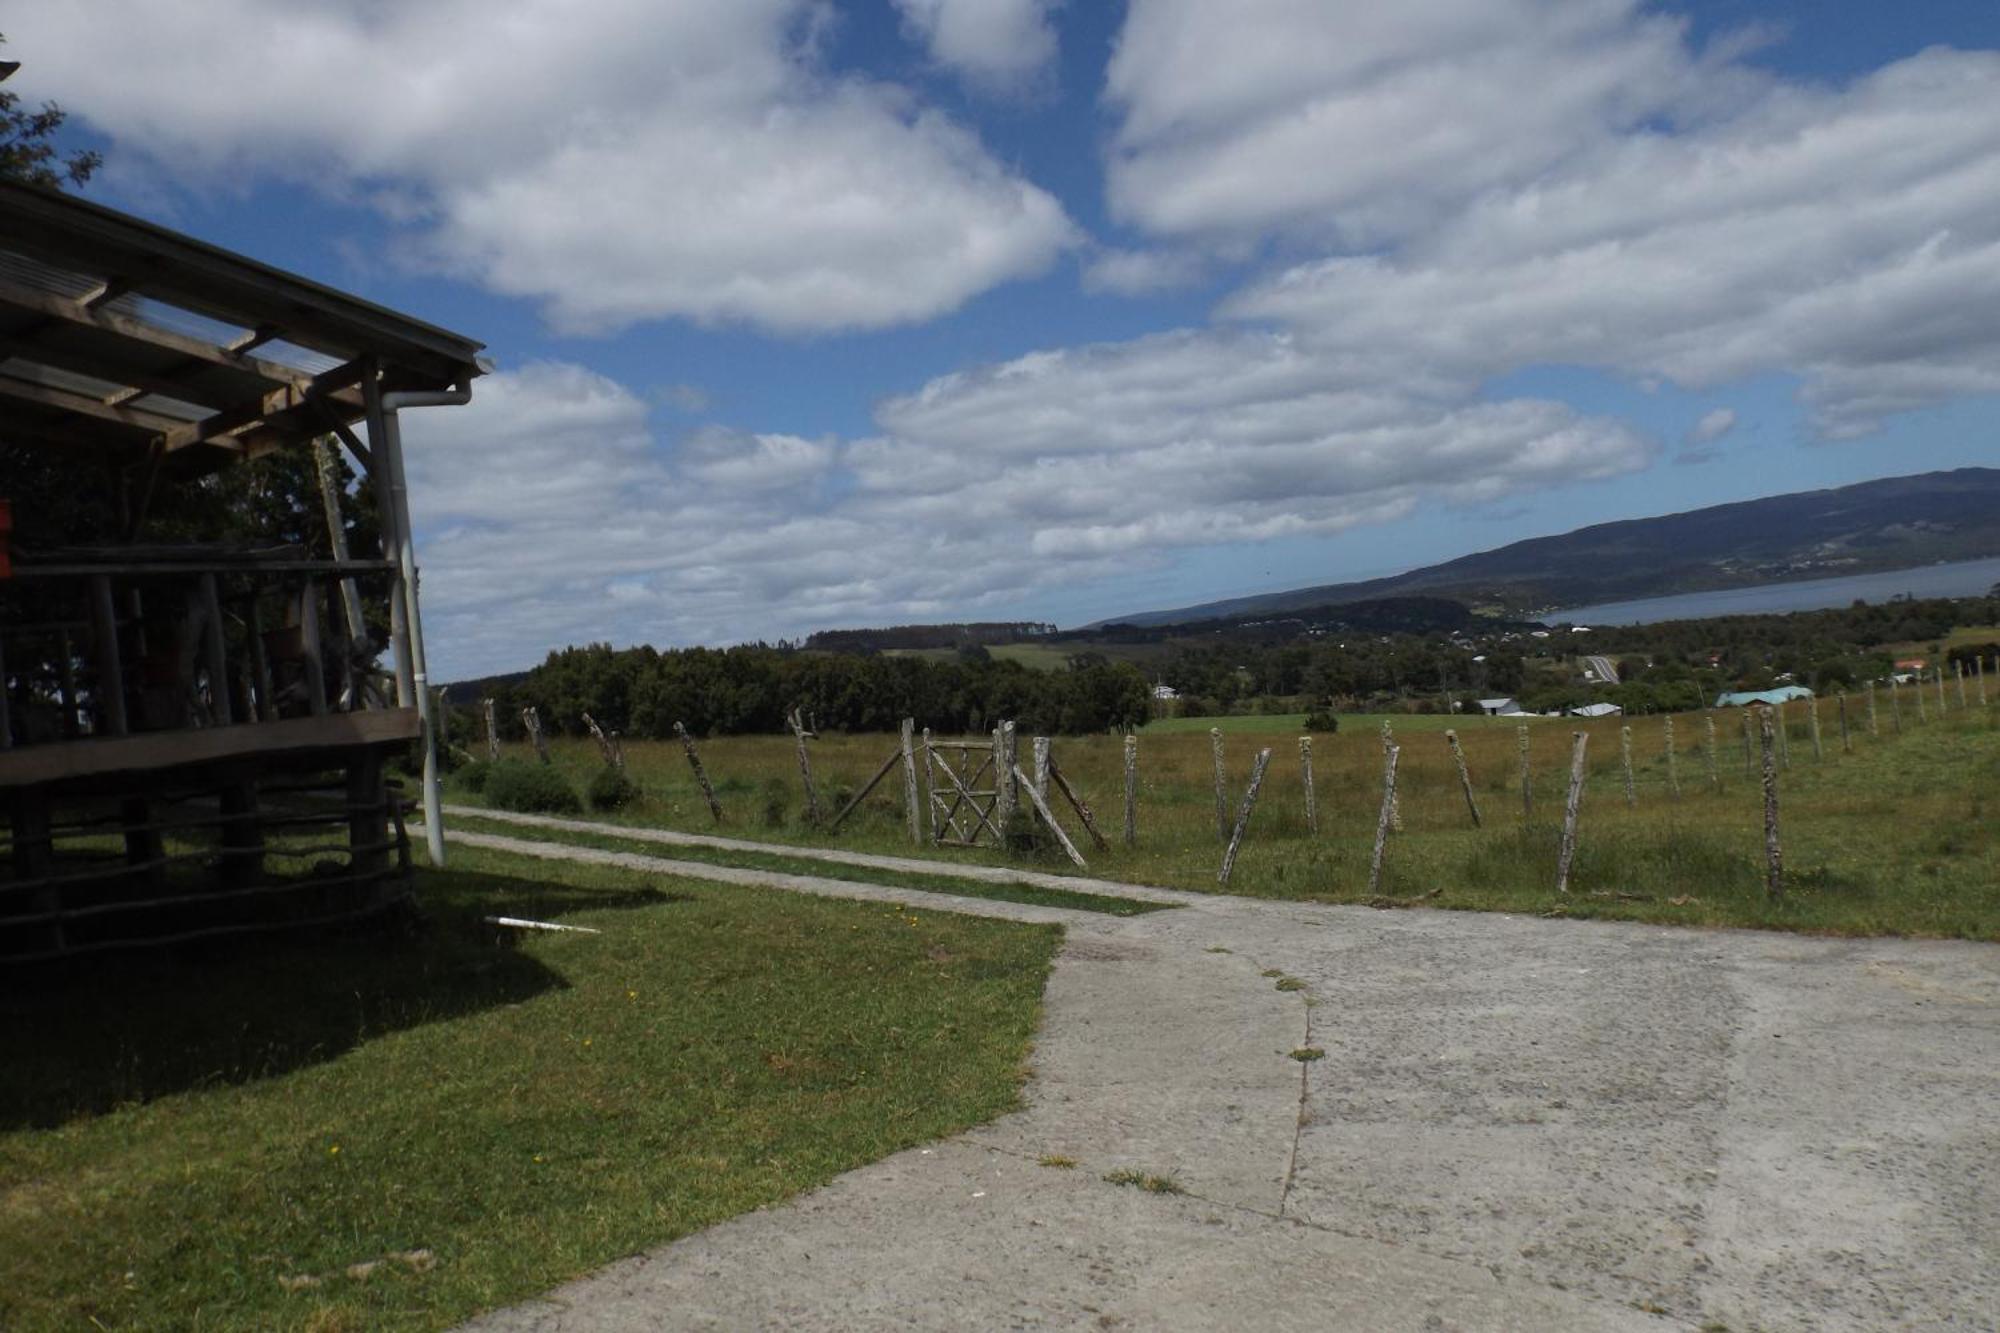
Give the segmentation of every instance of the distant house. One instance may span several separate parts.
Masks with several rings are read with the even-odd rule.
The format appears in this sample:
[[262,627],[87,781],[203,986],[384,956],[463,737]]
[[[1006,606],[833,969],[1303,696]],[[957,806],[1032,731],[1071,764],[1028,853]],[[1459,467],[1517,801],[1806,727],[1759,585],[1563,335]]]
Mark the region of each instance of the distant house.
[[1178,699],[1178,690],[1164,683],[1158,683],[1151,688],[1151,697],[1156,701],[1172,701]]
[[1899,672],[1922,672],[1927,668],[1928,664],[1924,658],[1911,658],[1894,661],[1894,667]]
[[1518,715],[1522,711],[1517,700],[1511,697],[1479,699],[1477,705],[1481,713],[1494,716]]
[[1601,702],[1574,707],[1568,710],[1570,716],[1586,718],[1597,718],[1622,715],[1622,707],[1616,704]]
[[1803,686],[1788,685],[1761,691],[1738,691],[1726,692],[1718,696],[1714,706],[1718,708],[1739,707],[1760,704],[1778,705],[1795,700],[1813,698],[1813,691]]

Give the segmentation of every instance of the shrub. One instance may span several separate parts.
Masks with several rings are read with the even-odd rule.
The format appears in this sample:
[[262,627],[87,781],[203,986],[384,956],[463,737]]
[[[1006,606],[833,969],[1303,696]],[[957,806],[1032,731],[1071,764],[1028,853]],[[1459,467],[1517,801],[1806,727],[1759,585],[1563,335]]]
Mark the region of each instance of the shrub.
[[767,777],[763,784],[762,816],[764,825],[771,828],[780,828],[787,822],[790,797],[790,788],[787,782],[777,777]]
[[614,811],[622,808],[637,799],[641,794],[639,786],[621,770],[610,766],[606,766],[597,771],[586,786],[585,798],[592,811]]
[[491,764],[483,787],[487,804],[499,809],[528,813],[577,813],[582,808],[575,791],[561,775],[547,765],[510,760]]
[[459,784],[466,791],[475,794],[483,793],[494,764],[489,761],[475,759],[461,767],[457,775]]
[[1329,711],[1315,711],[1306,716],[1303,726],[1307,732],[1332,734],[1338,732],[1339,726],[1337,717]]

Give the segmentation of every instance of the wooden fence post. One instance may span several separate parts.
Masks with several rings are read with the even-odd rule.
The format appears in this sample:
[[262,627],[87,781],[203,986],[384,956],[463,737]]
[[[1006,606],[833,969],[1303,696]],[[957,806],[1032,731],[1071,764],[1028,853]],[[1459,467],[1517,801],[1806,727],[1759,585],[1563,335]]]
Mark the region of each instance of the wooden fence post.
[[1372,895],[1378,889],[1383,865],[1386,843],[1392,827],[1396,790],[1396,782],[1399,748],[1391,743],[1385,748],[1383,792],[1371,862],[1369,890]]
[[1705,729],[1703,752],[1707,778],[1712,792],[1719,791],[1720,786],[1717,731],[1712,713],[1705,713],[1704,718]]
[[1087,863],[1076,848],[1026,774],[1022,773],[1017,764],[1012,772],[1013,784],[1017,790],[1025,789],[1029,802],[1035,813],[1040,815],[1045,824],[1071,861],[1080,869],[1088,869]]
[[1889,693],[1894,734],[1900,735],[1903,731],[1899,697],[1899,686],[1892,671]]
[[1573,734],[1573,741],[1570,774],[1560,846],[1556,889],[1559,894],[1567,895],[1577,841],[1577,828],[1585,774],[1585,761],[1588,733],[1576,730]]
[[1928,723],[1928,709],[1925,697],[1924,684],[1920,672],[1917,672],[1914,684],[1914,693],[1916,698],[1920,722]]
[[1636,806],[1636,793],[1632,757],[1632,731],[1630,725],[1621,725],[1621,762],[1626,801],[1629,808]]
[[788,717],[795,737],[796,760],[800,770],[806,799],[806,817],[809,824],[818,824],[822,818],[818,794],[811,770],[807,746],[807,734],[801,710],[796,707]]
[[698,785],[711,812],[713,822],[719,826],[722,822],[722,810],[699,757],[696,747],[689,733],[681,722],[677,721],[673,724],[673,730],[683,747],[685,755]]
[[1010,817],[1018,810],[1020,803],[1020,787],[1018,757],[1018,734],[1016,720],[1008,719],[1001,723],[1002,741],[1006,759],[1006,767],[1002,776],[1006,794],[1006,812]]
[[938,811],[939,799],[936,787],[936,761],[934,753],[932,730],[928,726],[922,730],[925,767],[924,789],[928,831],[931,842],[936,843],[938,839]]
[[1681,794],[1681,790],[1678,778],[1677,755],[1673,715],[1669,715],[1664,718],[1663,727],[1663,740],[1669,789],[1671,796],[1678,801]]
[[[1399,800],[1392,800],[1390,815],[1393,829],[1399,832],[1403,830],[1403,822],[1401,817]],[[1382,725],[1382,743],[1385,749],[1394,748],[1395,744],[1391,723],[1385,719]]]
[[523,721],[540,761],[545,764],[550,762],[546,739],[542,726],[537,707],[531,705],[523,709],[522,714]]
[[919,807],[919,791],[914,756],[914,722],[910,717],[902,720],[900,732],[900,751],[904,777],[906,818],[910,840],[913,846],[922,846],[922,831]]
[[1226,775],[1223,732],[1218,728],[1210,728],[1210,735],[1212,752],[1214,804],[1219,838],[1226,841],[1230,833],[1230,825],[1228,817],[1226,787]]
[[579,715],[599,747],[601,757],[607,766],[623,771],[622,753],[587,711]]
[[1267,747],[1260,750],[1254,760],[1252,773],[1237,816],[1218,876],[1219,881],[1224,887],[1228,884],[1239,849],[1247,828],[1271,755],[1271,750]]
[[1455,762],[1457,772],[1473,826],[1477,828],[1482,826],[1481,816],[1477,806],[1472,783],[1456,730],[1447,729],[1445,736]]
[[1937,693],[1938,710],[1941,718],[1947,713],[1947,705],[1942,663],[1934,668],[1934,675]]
[[1852,754],[1852,745],[1849,725],[1846,693],[1844,690],[1837,692],[1837,708],[1842,750],[1844,754]]
[[1790,765],[1789,742],[1789,719],[1786,711],[1787,701],[1778,704],[1778,747],[1781,766],[1788,771]]
[[1529,727],[1525,724],[1517,724],[1517,746],[1519,757],[1520,783],[1522,802],[1522,818],[1524,824],[1530,822],[1532,815],[1532,795]]
[[1984,677],[1982,656],[1974,655],[1974,673],[1977,690],[1977,696],[1979,704],[1982,708],[1988,706],[1988,699]]
[[1032,782],[1037,792],[1043,799],[1044,804],[1048,802],[1051,739],[1045,736],[1036,736],[1031,739]]
[[1743,759],[1746,774],[1754,773],[1754,768],[1751,735],[1751,708],[1739,708],[1741,722]]
[[1049,776],[1055,787],[1074,810],[1098,851],[1109,851],[1109,844],[1097,824],[1091,807],[1071,785],[1059,764],[1052,756],[1049,767]]
[[1962,711],[1968,706],[1966,686],[1962,662],[1954,661],[1953,665],[1959,706]]
[[1124,845],[1130,848],[1136,847],[1137,835],[1137,754],[1138,746],[1136,734],[1128,732],[1124,739]]
[[1298,737],[1303,787],[1305,816],[1309,835],[1317,837],[1318,831],[1315,782],[1313,769],[1312,738],[1308,735]]
[[1777,773],[1774,751],[1773,721],[1770,709],[1766,707],[1761,710],[1760,725],[1762,762],[1761,775],[1763,796],[1767,895],[1774,900],[1783,897],[1782,858],[1778,819],[1779,815]]
[[488,756],[489,761],[497,762],[501,755],[500,740],[497,732],[496,711],[496,701],[489,697],[482,700],[482,705]]
[[1871,679],[1866,686],[1866,709],[1867,727],[1871,738],[1879,738],[1880,733],[1878,720],[1875,682]]

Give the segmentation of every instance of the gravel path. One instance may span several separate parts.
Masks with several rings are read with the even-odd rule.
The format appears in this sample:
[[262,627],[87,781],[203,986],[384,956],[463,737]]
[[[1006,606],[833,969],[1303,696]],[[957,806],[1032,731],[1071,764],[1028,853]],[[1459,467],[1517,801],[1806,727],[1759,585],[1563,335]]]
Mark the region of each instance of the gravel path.
[[[1182,910],[1125,918],[457,833],[458,842],[840,896],[885,898],[989,916],[1066,924],[1023,1109],[955,1139],[888,1158],[796,1200],[735,1219],[473,1323],[479,1330],[987,1328],[1528,1329],[1993,1329],[2000,1304],[2000,947],[1942,942],[1856,941],[1425,911],[1389,912],[1192,895]],[[1184,1193],[1154,1193],[1103,1179],[1121,1170],[1171,1181]]]

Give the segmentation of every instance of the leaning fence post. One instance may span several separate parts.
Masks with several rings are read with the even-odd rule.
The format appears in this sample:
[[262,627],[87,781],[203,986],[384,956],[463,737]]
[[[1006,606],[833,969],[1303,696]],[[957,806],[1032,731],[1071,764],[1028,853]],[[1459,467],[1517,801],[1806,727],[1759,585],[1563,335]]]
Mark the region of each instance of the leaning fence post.
[[1267,747],[1260,750],[1254,760],[1251,777],[1240,806],[1218,876],[1221,885],[1228,884],[1239,849],[1247,828],[1271,755],[1271,750]]
[[1632,731],[1630,725],[1622,725],[1620,729],[1622,773],[1627,807],[1634,807],[1636,803],[1636,793],[1632,757]]
[[[1391,724],[1386,718],[1382,724],[1382,743],[1385,749],[1394,748],[1395,742]],[[1392,800],[1391,807],[1391,822],[1394,829],[1399,832],[1403,830],[1403,822],[1401,817],[1399,800]]]
[[1304,797],[1304,806],[1307,828],[1310,835],[1317,836],[1318,828],[1316,805],[1316,793],[1313,768],[1312,739],[1309,735],[1298,737]]
[[1704,715],[1705,728],[1703,753],[1706,772],[1711,791],[1719,791],[1720,787],[1717,732],[1712,712]]
[[1777,768],[1774,752],[1773,721],[1769,707],[1761,709],[1760,726],[1762,760],[1761,764],[1766,860],[1766,884],[1768,896],[1774,900],[1782,897],[1782,857],[1779,833],[1779,816]]
[[[482,706],[488,755],[489,761],[498,761],[501,755],[500,742],[497,730],[495,700],[489,697],[482,700]],[[261,651],[261,641],[258,645]]]
[[532,705],[523,709],[522,714],[523,721],[540,761],[545,764],[550,762],[546,739],[539,716],[538,708]]
[[1668,783],[1671,796],[1678,801],[1681,794],[1681,790],[1678,778],[1677,757],[1673,717],[1669,715],[1664,718],[1663,737]]
[[801,774],[806,800],[806,817],[809,824],[819,824],[821,816],[818,794],[811,770],[806,740],[807,734],[801,710],[794,708],[789,718],[795,737],[796,758]]
[[1454,760],[1471,820],[1475,828],[1481,827],[1482,821],[1476,802],[1472,783],[1456,730],[1447,729],[1445,735]]
[[1396,781],[1399,747],[1391,744],[1385,748],[1384,761],[1383,794],[1371,862],[1369,889],[1371,895],[1378,890],[1383,865],[1386,842],[1392,827],[1396,793]]
[[922,840],[918,783],[914,757],[914,719],[904,718],[900,730],[900,748],[905,787],[906,822],[912,846],[921,846]]
[[1529,727],[1525,724],[1517,724],[1517,746],[1519,757],[1520,782],[1522,802],[1522,817],[1524,824],[1530,822],[1532,815],[1532,795]]
[[1837,692],[1837,708],[1842,750],[1844,754],[1852,754],[1852,748],[1847,705],[1847,696],[1844,690]]
[[1874,680],[1870,680],[1866,686],[1866,709],[1867,727],[1871,738],[1879,738],[1879,730],[1876,699],[1876,688]]
[[713,821],[718,825],[722,823],[722,810],[699,757],[694,741],[683,724],[677,720],[673,725],[673,731],[682,744],[684,752],[697,783],[711,812]]
[[1585,774],[1585,760],[1588,732],[1576,731],[1573,735],[1572,756],[1560,846],[1556,889],[1559,894],[1567,894],[1577,841],[1577,828]]
[[1137,833],[1137,739],[1135,734],[1128,732],[1124,739],[1124,844],[1128,847],[1136,847]]
[[1226,840],[1231,832],[1228,816],[1226,789],[1226,776],[1223,733],[1219,728],[1210,728],[1213,768],[1213,792],[1219,839]]
[[587,711],[579,715],[599,747],[601,759],[608,766],[623,772],[623,761],[622,752]]

